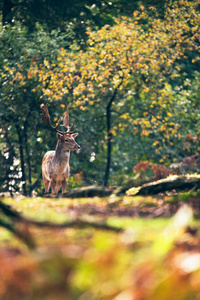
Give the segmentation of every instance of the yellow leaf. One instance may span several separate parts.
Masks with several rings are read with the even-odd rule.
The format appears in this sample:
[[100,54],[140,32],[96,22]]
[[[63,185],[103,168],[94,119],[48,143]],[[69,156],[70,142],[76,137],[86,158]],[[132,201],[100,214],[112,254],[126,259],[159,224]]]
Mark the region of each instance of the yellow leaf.
[[160,143],[158,141],[154,141],[153,146],[156,146]]

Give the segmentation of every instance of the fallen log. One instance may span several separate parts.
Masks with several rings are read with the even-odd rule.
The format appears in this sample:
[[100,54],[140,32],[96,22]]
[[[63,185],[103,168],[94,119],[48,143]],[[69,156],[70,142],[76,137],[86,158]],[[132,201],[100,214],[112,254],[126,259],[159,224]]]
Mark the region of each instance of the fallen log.
[[170,176],[164,179],[145,184],[140,187],[135,188],[135,187],[132,188],[127,191],[128,196],[129,195],[152,195],[165,192],[168,191],[172,191],[174,190],[178,192],[188,190],[192,190],[190,189],[196,190],[200,189],[200,176],[190,176],[192,175],[184,176],[180,176],[174,175],[176,176]]
[[64,194],[63,193],[63,197],[72,198],[78,198],[93,197],[97,196],[98,197],[104,197],[109,196],[111,195],[113,191],[110,189],[99,186],[92,185],[90,186],[82,187],[78,188],[74,188],[74,189]]

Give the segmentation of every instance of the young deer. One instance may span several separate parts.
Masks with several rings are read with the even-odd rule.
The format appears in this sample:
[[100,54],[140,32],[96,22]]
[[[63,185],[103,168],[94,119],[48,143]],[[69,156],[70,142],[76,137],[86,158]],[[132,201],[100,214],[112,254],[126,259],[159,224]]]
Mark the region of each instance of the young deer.
[[46,106],[41,107],[42,111],[42,120],[52,129],[57,133],[57,137],[58,141],[55,151],[49,151],[44,155],[42,163],[42,173],[45,190],[48,194],[50,186],[53,195],[57,194],[62,185],[62,193],[66,192],[67,181],[69,176],[70,170],[69,161],[70,155],[70,151],[74,151],[79,149],[80,147],[75,141],[75,137],[79,134],[71,131],[75,123],[75,120],[70,128],[69,123],[69,114],[67,104],[66,107],[66,112],[64,118],[63,126],[67,127],[67,132],[56,130],[60,123],[60,120],[57,126],[53,127],[50,122],[50,116],[48,110],[48,104],[44,105]]

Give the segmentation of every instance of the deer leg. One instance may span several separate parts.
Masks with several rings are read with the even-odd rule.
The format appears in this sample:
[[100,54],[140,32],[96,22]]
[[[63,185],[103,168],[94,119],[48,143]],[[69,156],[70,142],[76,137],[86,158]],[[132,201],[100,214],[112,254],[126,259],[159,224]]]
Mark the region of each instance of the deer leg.
[[61,186],[61,182],[59,181],[60,182],[52,181],[51,184],[52,194],[55,194],[53,195],[57,194]]
[[66,192],[67,182],[67,180],[63,180],[62,183],[62,194]]
[[56,193],[56,189],[55,191],[56,186],[56,182],[55,181],[51,181],[51,191],[54,196]]
[[45,192],[48,193],[49,191],[50,185],[50,181],[43,176],[43,180],[45,189]]

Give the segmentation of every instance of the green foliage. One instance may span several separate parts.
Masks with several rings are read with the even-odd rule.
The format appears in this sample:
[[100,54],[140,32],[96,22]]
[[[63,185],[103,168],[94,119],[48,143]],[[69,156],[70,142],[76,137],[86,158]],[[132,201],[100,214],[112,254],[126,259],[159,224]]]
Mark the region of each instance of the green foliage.
[[[57,101],[65,97],[72,101],[75,109],[79,108],[82,115],[88,116],[92,122],[90,126],[94,128],[96,140],[94,142],[97,150],[93,152],[94,147],[90,150],[90,154],[95,153],[95,157],[100,157],[100,161],[105,161],[105,150],[109,152],[112,144],[112,160],[111,173],[120,172],[130,172],[133,165],[139,160],[151,160],[166,164],[178,160],[185,155],[183,151],[188,145],[187,154],[198,150],[198,141],[187,145],[187,133],[193,137],[199,134],[198,127],[191,126],[195,123],[199,124],[198,111],[199,106],[196,96],[189,97],[197,92],[195,83],[199,75],[199,71],[193,71],[199,67],[199,59],[196,55],[199,48],[199,34],[197,30],[199,21],[199,14],[194,14],[197,9],[195,2],[191,7],[186,0],[182,5],[175,4],[167,9],[164,20],[152,18],[142,7],[140,12],[134,11],[134,19],[124,18],[115,20],[116,26],[105,26],[97,32],[88,31],[89,36],[86,51],[81,50],[75,45],[71,45],[72,52],[61,49],[59,61],[54,68],[50,61],[46,61],[42,69],[37,71],[44,85],[49,85],[43,92]],[[84,133],[87,129],[83,123],[80,141],[83,137],[83,148],[86,141]],[[98,177],[103,178],[103,174],[98,171]],[[94,165],[98,164],[98,160],[94,161]],[[183,119],[183,109],[186,115]],[[149,23],[143,22],[145,18]],[[187,66],[192,64],[192,69]],[[188,16],[191,22],[188,24]]]
[[191,155],[199,151],[199,76],[199,8],[196,1],[183,1],[170,4],[165,8],[162,18],[153,6],[147,8],[141,5],[139,9],[134,11],[133,17],[123,17],[116,19],[114,26],[106,25],[98,30],[87,29],[88,40],[83,49],[76,40],[69,46],[70,32],[55,30],[47,34],[40,25],[36,24],[36,31],[31,35],[21,24],[11,27],[7,26],[1,29],[1,58],[0,62],[1,74],[1,134],[3,139],[1,145],[2,179],[3,189],[14,191],[23,189],[24,194],[40,188],[40,170],[41,158],[46,150],[55,149],[56,139],[40,121],[40,103],[51,102],[50,113],[55,123],[63,112],[64,101],[69,104],[71,118],[76,119],[76,125],[79,133],[78,142],[81,146],[80,154],[72,156],[71,163],[72,176],[83,171],[82,184],[104,183],[110,179],[109,184],[115,186],[132,174],[132,168],[140,161],[150,161],[158,164],[168,164],[181,161],[183,157]]
[[133,11],[139,8],[142,2],[144,2],[142,6],[151,11],[152,4],[156,7],[158,13],[161,17],[166,8],[165,1],[160,2],[156,0],[150,1],[142,1],[138,0],[134,1],[123,0],[99,1],[84,0],[82,1],[76,0],[72,1],[70,0],[66,1],[42,0],[34,0],[30,1],[26,0],[22,2],[18,0],[1,0],[1,17],[3,25],[10,24],[15,24],[17,21],[28,27],[30,33],[31,32],[35,31],[37,23],[41,24],[49,31],[56,29],[70,33],[68,37],[68,41],[77,40],[79,44],[84,45],[84,41],[87,37],[86,33],[88,26],[94,30],[97,30],[106,24],[113,25],[114,23],[114,17],[123,15],[132,16]]
[[[81,147],[80,153],[70,155],[71,175],[68,188],[89,184],[103,184],[107,180],[113,186],[121,185],[138,172],[138,179],[144,181],[151,176],[165,177],[170,171],[167,165],[177,163],[186,172],[199,170],[196,152],[200,152],[199,137],[199,85],[200,75],[199,71],[200,19],[198,0],[190,1],[130,1],[126,0],[94,1],[26,1],[3,0],[3,23],[7,25],[0,28],[0,138],[0,162],[1,168],[0,191],[20,192],[24,194],[41,193],[43,189],[41,182],[41,160],[46,150],[55,149],[56,138],[41,121],[40,103],[51,103],[49,110],[54,125],[64,112],[64,103],[67,102],[70,110],[70,121],[76,119],[76,128],[79,133],[77,140]],[[199,221],[192,221],[192,210],[187,205],[177,212],[182,202],[191,204],[198,217],[199,193],[190,192],[174,196],[162,195],[157,198],[148,197],[138,197],[79,199],[63,199],[27,198],[20,196],[3,200],[25,216],[40,221],[63,223],[79,219],[90,220],[124,229],[119,232],[110,232],[105,229],[62,228],[41,227],[17,221],[0,213],[0,299],[52,299],[108,299],[162,300],[175,299],[180,300],[199,299],[200,260],[199,249]],[[34,251],[27,249],[22,240],[30,247],[35,247]],[[158,216],[166,217],[159,220]]]
[[30,36],[19,23],[18,26],[2,28],[0,43],[1,56],[0,63],[1,75],[0,79],[1,89],[0,93],[1,99],[0,105],[1,133],[1,160],[2,164],[1,190],[8,190],[12,192],[23,190],[23,194],[30,193],[36,188],[41,176],[40,166],[43,153],[47,150],[49,146],[55,147],[55,143],[47,143],[47,140],[52,140],[49,132],[41,131],[43,127],[41,122],[40,111],[40,104],[44,101],[43,97],[42,87],[34,71],[33,67],[38,66],[46,59],[56,59],[58,50],[65,43],[65,37],[62,37],[55,32],[53,39],[39,27],[37,32]]

